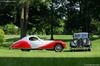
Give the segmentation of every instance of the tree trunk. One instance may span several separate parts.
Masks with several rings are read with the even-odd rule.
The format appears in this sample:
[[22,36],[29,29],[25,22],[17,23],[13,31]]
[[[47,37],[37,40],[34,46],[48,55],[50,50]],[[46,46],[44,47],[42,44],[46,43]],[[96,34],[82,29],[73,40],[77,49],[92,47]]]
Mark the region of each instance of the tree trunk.
[[55,39],[53,37],[53,25],[51,23],[51,40]]
[[21,28],[21,38],[25,37],[27,33],[27,29],[28,19],[28,4],[26,2],[23,8],[22,6],[21,15],[21,22],[20,20]]

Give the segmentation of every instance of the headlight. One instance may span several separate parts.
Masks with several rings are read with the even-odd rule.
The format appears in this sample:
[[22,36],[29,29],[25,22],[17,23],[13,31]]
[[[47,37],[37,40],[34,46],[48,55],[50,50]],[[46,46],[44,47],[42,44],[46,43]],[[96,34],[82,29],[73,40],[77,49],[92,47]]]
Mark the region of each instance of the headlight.
[[87,43],[86,39],[84,39],[83,42],[86,43]]
[[77,43],[77,40],[72,41],[75,43]]

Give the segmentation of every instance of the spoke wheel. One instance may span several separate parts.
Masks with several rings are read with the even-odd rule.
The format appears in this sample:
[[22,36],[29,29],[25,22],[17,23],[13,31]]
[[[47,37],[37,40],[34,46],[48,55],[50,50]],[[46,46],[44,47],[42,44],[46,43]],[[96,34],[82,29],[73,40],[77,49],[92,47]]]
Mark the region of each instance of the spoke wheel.
[[56,52],[60,52],[64,49],[63,48],[60,44],[57,44],[54,48],[54,49]]

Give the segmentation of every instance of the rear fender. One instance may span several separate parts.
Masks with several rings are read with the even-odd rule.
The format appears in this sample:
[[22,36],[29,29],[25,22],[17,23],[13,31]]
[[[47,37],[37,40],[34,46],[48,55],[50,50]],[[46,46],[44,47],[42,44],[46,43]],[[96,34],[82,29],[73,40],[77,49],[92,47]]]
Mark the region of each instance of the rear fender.
[[10,48],[21,49],[27,49],[31,48],[31,46],[28,42],[24,40],[19,40],[21,41],[18,41],[11,45]]

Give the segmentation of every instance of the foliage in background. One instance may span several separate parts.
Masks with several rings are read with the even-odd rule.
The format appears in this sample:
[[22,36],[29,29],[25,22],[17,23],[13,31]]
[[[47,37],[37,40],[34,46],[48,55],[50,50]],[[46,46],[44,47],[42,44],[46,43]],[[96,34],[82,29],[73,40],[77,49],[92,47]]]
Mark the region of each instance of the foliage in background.
[[18,34],[19,32],[19,28],[15,25],[12,23],[8,24],[6,24],[4,28],[6,34]]
[[4,41],[4,37],[5,33],[4,33],[3,29],[0,28],[0,45],[2,45]]
[[[53,31],[54,29],[54,33],[57,32],[62,32],[63,28],[65,30],[63,31],[66,35],[66,33],[69,34],[76,32],[81,32],[81,31],[93,33],[100,34],[100,28],[99,24],[100,18],[100,2],[99,4],[98,0],[1,0],[3,1],[17,1],[17,5],[15,2],[12,3],[12,2],[7,3],[9,2],[3,2],[1,3],[0,1],[0,25],[4,25],[9,23],[12,22],[18,26],[21,27],[20,23],[20,19],[17,18],[18,15],[21,16],[21,9],[20,11],[21,7],[19,6],[23,6],[28,3],[29,3],[29,10],[28,8],[29,12],[28,13],[29,19],[27,23],[28,25],[28,29],[26,29],[32,31],[32,28],[34,28],[33,33],[35,32],[39,34],[41,33],[46,34],[50,34],[51,27],[49,26],[53,24],[54,26]],[[64,24],[64,28],[58,26],[62,23],[56,20],[60,19],[63,20],[63,18],[65,19]],[[54,18],[54,22],[53,20]],[[17,21],[14,21],[15,20]],[[33,25],[30,25],[31,24]],[[60,30],[57,30],[58,29]]]
[[[0,25],[4,25],[10,23],[10,22],[14,22],[16,17],[16,6],[15,2],[10,2],[10,0],[0,0],[0,22],[1,20]],[[7,1],[8,1],[8,2],[7,3]]]
[[98,35],[100,38],[100,21],[96,19],[92,19],[91,26],[91,30],[92,32],[90,33]]

